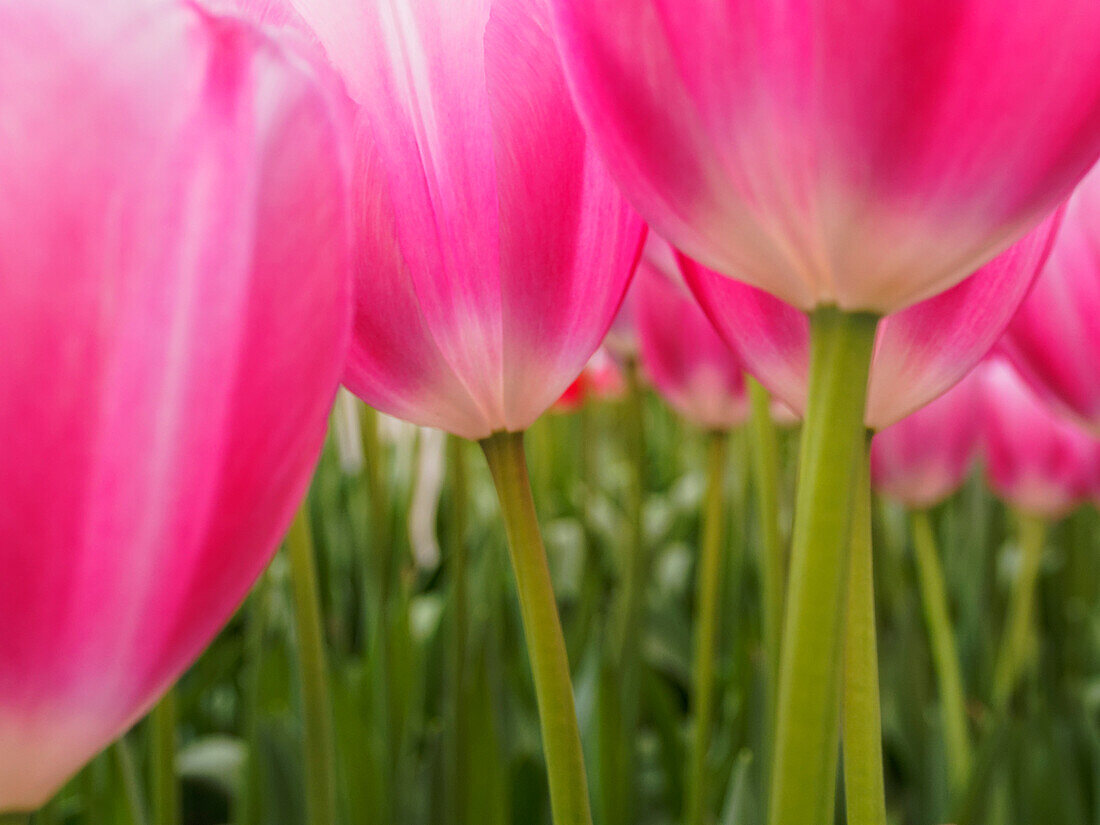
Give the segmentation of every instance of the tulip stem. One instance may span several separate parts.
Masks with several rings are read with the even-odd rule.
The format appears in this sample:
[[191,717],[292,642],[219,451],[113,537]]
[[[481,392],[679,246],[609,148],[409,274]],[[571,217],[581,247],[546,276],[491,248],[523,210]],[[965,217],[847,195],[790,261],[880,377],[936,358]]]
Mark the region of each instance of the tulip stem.
[[865,452],[860,459],[852,511],[851,546],[848,569],[847,619],[844,660],[843,714],[843,737],[845,796],[847,811],[847,825],[885,825],[886,817],[874,591],[870,477],[867,457]]
[[307,825],[331,825],[335,820],[334,739],[316,568],[307,501],[303,501],[287,536],[298,646],[302,711],[303,751],[306,777]]
[[178,825],[180,818],[180,799],[176,773],[176,741],[178,716],[175,690],[169,690],[153,710],[150,718],[151,726],[150,735],[152,791],[152,808],[153,820],[159,825]]
[[623,441],[631,470],[625,505],[627,524],[619,555],[622,575],[615,604],[616,613],[610,625],[609,642],[602,665],[599,689],[599,764],[601,819],[602,825],[634,825],[634,747],[642,680],[639,651],[639,625],[643,617],[649,566],[648,550],[645,544],[643,517],[646,471],[643,395],[637,358],[630,358],[623,367],[627,389],[622,410]]
[[132,748],[124,735],[118,739],[111,748],[111,752],[122,787],[125,810],[123,818],[127,825],[146,825],[147,820],[146,815],[145,802],[138,778]]
[[769,825],[827,825],[833,821],[839,736],[840,697],[844,652],[845,608],[854,482],[860,458],[864,455],[864,411],[877,317],[866,313],[847,313],[824,307],[811,315],[811,358],[808,400],[802,439],[790,575],[782,644],[774,761],[771,779]]
[[554,825],[591,825],[587,783],[566,649],[546,555],[534,505],[521,433],[498,433],[481,442],[497,491],[505,524],[534,680],[548,777]]
[[713,709],[715,661],[717,642],[720,598],[726,534],[724,518],[725,482],[729,437],[726,432],[715,431],[708,434],[708,456],[706,489],[703,516],[701,553],[697,563],[697,572],[693,680],[694,715],[687,804],[686,825],[705,825],[709,798],[707,759],[710,746],[710,734]]
[[1032,628],[1037,585],[1041,566],[1046,526],[1040,518],[1019,514],[1019,542],[1021,559],[1011,598],[1005,629],[996,665],[994,687],[993,705],[995,710],[1004,711],[1010,701],[1020,679],[1027,669],[1032,653]]
[[763,542],[761,560],[763,611],[763,638],[766,670],[768,682],[767,728],[769,742],[775,723],[774,718],[779,669],[786,577],[786,561],[780,525],[779,506],[779,465],[777,435],[770,409],[770,397],[766,389],[753,378],[747,378],[752,405],[752,450],[758,511]]
[[911,513],[911,519],[917,571],[940,697],[952,797],[957,799],[966,789],[973,759],[965,706],[965,698],[959,656],[950,615],[945,579],[933,528],[927,511],[919,510]]
[[469,778],[467,752],[470,729],[466,683],[468,592],[468,558],[466,544],[466,517],[468,505],[465,442],[454,436],[448,436],[448,443],[452,485],[452,504],[450,516],[450,580],[452,604],[453,643],[451,647],[451,727],[449,765],[451,821],[456,825],[462,825],[466,822]]

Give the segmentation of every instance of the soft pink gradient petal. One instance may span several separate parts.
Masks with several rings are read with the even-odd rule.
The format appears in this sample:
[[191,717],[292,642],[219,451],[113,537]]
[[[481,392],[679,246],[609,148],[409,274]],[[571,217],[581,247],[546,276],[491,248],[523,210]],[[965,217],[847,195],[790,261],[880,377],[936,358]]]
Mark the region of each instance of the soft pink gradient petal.
[[878,492],[914,508],[928,508],[949,497],[962,483],[977,457],[981,443],[980,417],[981,413],[980,378],[972,372],[944,395],[898,422],[878,432],[874,437],[870,454],[872,482]]
[[590,148],[570,98],[541,0],[425,0],[412,4],[394,1],[298,0],[294,7],[314,29],[355,102],[358,138],[355,181],[359,246],[355,330],[344,383],[369,404],[398,417],[476,439],[501,430],[517,431],[526,428],[560,396],[597,348],[622,299],[645,231]]
[[703,429],[728,430],[743,424],[749,416],[749,402],[741,362],[719,335],[705,314],[683,285],[667,243],[650,234],[646,252],[639,266],[631,290],[643,369],[665,400],[688,421]]
[[[1059,210],[1013,247],[966,280],[947,291],[885,319],[880,325],[871,372],[866,422],[873,430],[889,426],[933,400],[959,381],[994,345],[1018,308],[1048,254],[1063,213]],[[680,259],[686,282],[717,328],[752,373],[780,399],[800,414],[805,408],[809,359],[809,323],[807,315],[765,292],[717,274],[681,255]]]
[[984,412],[982,419],[988,478],[995,492],[1019,510],[1047,518],[1060,518],[1080,504],[1093,492],[1100,460],[1100,442],[1071,420],[1060,415],[1038,397],[1009,363],[1004,358],[994,358],[980,366]]
[[1100,5],[1092,0],[881,0],[550,0],[566,69],[583,118],[627,196],[654,230],[707,267],[756,286],[801,309],[834,303],[844,309],[893,313],[952,287],[1022,237],[1062,201],[1100,154]]
[[37,808],[81,765],[143,713],[221,627],[273,552],[305,490],[320,448],[347,345],[350,306],[347,202],[333,102],[306,68],[243,24],[204,15],[187,4],[118,0],[92,5],[72,0],[0,0],[0,131],[0,324],[9,343],[0,364],[0,429],[11,434],[0,474],[0,702],[0,811]]
[[1064,222],[1049,259],[1034,287],[1011,324],[1002,342],[1002,348],[1010,357],[1018,370],[1045,399],[1076,418],[1094,432],[1100,434],[1100,166],[1091,172],[1069,201]]

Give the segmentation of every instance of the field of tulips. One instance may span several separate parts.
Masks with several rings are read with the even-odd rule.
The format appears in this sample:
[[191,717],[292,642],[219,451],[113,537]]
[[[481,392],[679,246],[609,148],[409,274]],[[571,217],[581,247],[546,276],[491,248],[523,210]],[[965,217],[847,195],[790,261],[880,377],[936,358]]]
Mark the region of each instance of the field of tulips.
[[0,825],[1100,825],[1100,1],[1085,0],[0,0]]

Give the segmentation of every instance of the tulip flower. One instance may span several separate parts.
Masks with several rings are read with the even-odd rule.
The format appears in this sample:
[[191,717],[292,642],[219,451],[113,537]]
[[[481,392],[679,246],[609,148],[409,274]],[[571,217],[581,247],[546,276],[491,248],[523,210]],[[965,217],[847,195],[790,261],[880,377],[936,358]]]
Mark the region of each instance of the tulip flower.
[[1004,358],[995,357],[981,367],[983,436],[989,482],[995,492],[1019,511],[1048,520],[1060,518],[1085,501],[1090,494],[1100,452],[1100,442],[1074,421],[1063,416],[1039,397]]
[[0,482],[0,815],[29,811],[41,805],[86,761],[147,711],[223,625],[270,558],[307,487],[322,441],[346,352],[350,325],[348,204],[334,101],[310,66],[237,20],[214,17],[185,2],[42,0],[0,0],[0,125],[0,325],[7,343],[0,364],[0,429],[7,434]]
[[981,435],[979,378],[972,374],[939,398],[901,421],[878,432],[873,439],[870,458],[872,483],[880,493],[901,502],[910,508],[921,509],[932,507],[955,492],[965,479],[979,452]]
[[1048,261],[1036,283],[1010,325],[1001,345],[1018,370],[1045,399],[1096,433],[1100,434],[1100,169],[1099,165],[1085,179],[1068,202],[1064,221]]
[[983,428],[989,485],[1019,513],[1019,558],[994,677],[993,706],[1003,711],[1029,665],[1033,617],[1047,524],[1064,516],[1089,497],[1100,462],[1100,442],[1070,419],[1061,415],[1036,394],[1008,361],[998,355],[982,366]]
[[1007,248],[1063,201],[1100,154],[1100,9],[1092,0],[1028,0],[1008,7],[994,0],[894,0],[871,7],[851,0],[798,0],[778,6],[761,0],[714,3],[701,0],[552,0],[563,58],[583,116],[624,190],[655,231],[702,264],[758,287],[805,311],[824,305],[888,315],[947,289]]
[[981,450],[981,369],[977,369],[931,404],[877,433],[871,443],[871,482],[881,493],[909,507],[918,581],[940,697],[948,767],[952,794],[964,792],[973,760],[962,675],[942,565],[929,509],[959,489]]
[[[776,753],[769,816],[770,825],[823,825],[831,821],[839,720],[838,686],[853,488],[863,450],[864,397],[878,320],[944,293],[1026,235],[1063,201],[1100,154],[1100,6],[1091,0],[1000,2],[993,0],[885,0],[872,4],[850,0],[675,0],[550,0],[566,70],[582,116],[623,190],[652,228],[702,265],[761,289],[812,317],[813,340],[802,466],[810,472],[798,489]],[[775,346],[801,348],[796,325]],[[938,337],[952,337],[961,329],[942,317]],[[920,404],[899,408],[899,418]],[[874,816],[885,817],[878,799]]]
[[693,691],[694,719],[685,822],[702,823],[708,794],[707,768],[713,707],[715,657],[725,542],[724,501],[729,430],[747,422],[750,404],[741,363],[719,335],[682,282],[671,246],[651,233],[631,289],[635,326],[640,347],[641,366],[663,398],[688,421],[707,431],[708,467],[703,519],[703,539],[697,565],[695,647],[693,661]]
[[531,505],[520,433],[558,399],[599,346],[621,302],[640,248],[644,226],[622,198],[588,139],[574,110],[542,0],[432,0],[394,5],[351,0],[302,0],[269,3],[241,0],[270,22],[308,27],[343,80],[352,103],[357,138],[353,186],[356,203],[356,308],[345,385],[370,405],[399,418],[483,442],[501,492],[534,665],[555,818],[558,823],[588,821],[588,804],[563,641]]
[[749,403],[742,366],[736,355],[722,339],[684,285],[668,244],[651,234],[631,290],[643,369],[665,400],[688,421],[704,429],[726,431],[744,423],[749,416]]

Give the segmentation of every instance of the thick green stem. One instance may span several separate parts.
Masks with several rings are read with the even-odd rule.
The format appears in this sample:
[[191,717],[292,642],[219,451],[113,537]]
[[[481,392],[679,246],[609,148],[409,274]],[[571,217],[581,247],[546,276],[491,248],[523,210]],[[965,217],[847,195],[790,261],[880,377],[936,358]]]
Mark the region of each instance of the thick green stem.
[[334,738],[318,586],[307,502],[303,502],[293,522],[287,537],[295,611],[295,624],[297,633],[302,712],[303,750],[306,777],[307,825],[332,825],[335,821]]
[[1033,651],[1033,617],[1046,528],[1045,522],[1036,517],[1020,514],[1019,525],[1020,567],[1014,585],[1005,630],[996,664],[993,703],[995,710],[1002,711],[1006,708],[1021,678],[1027,670]]
[[848,825],[885,825],[886,819],[877,641],[875,615],[870,477],[867,457],[865,452],[860,460],[853,503],[847,603],[847,617],[844,662],[843,717],[843,737],[845,792]]
[[762,538],[761,567],[763,611],[763,643],[768,684],[768,730],[773,729],[777,694],[786,578],[786,555],[783,545],[779,511],[780,480],[778,445],[775,425],[771,415],[769,393],[754,379],[748,378],[752,408],[752,453],[759,518]]
[[972,767],[973,755],[966,714],[965,699],[959,656],[950,614],[945,579],[933,528],[928,513],[922,510],[913,512],[911,516],[917,572],[940,698],[942,719],[945,736],[951,794],[956,799],[965,791]]
[[7,813],[0,813],[0,825],[28,825],[31,821],[31,814],[27,813],[20,813],[11,812]]
[[724,565],[725,525],[725,480],[729,438],[726,432],[713,432],[708,435],[708,465],[701,554],[697,564],[696,604],[693,676],[694,716],[685,825],[704,825],[708,820],[707,812],[709,796],[707,761],[710,745],[710,736],[713,708],[715,661],[719,621],[720,592]]
[[161,700],[151,714],[150,746],[151,756],[152,813],[154,822],[158,825],[178,825],[181,815],[179,787],[176,774],[176,760],[178,712],[175,691],[171,689]]
[[451,733],[448,759],[449,801],[452,822],[456,825],[463,825],[466,821],[469,780],[467,749],[470,732],[468,716],[467,674],[468,592],[468,560],[466,544],[466,520],[469,503],[467,494],[468,478],[464,441],[450,435],[448,444],[451,475],[451,502],[449,548],[451,554],[449,567],[452,605],[453,644],[450,651]]
[[555,825],[591,825],[587,783],[567,655],[548,565],[531,491],[521,433],[499,433],[481,442],[498,494],[506,528],[536,692],[554,821]]
[[877,317],[823,308],[811,315],[812,349],[808,401],[802,439],[796,512],[782,646],[775,749],[768,824],[772,825],[830,825],[834,815],[844,628],[853,490],[858,462],[864,451],[864,409]]

